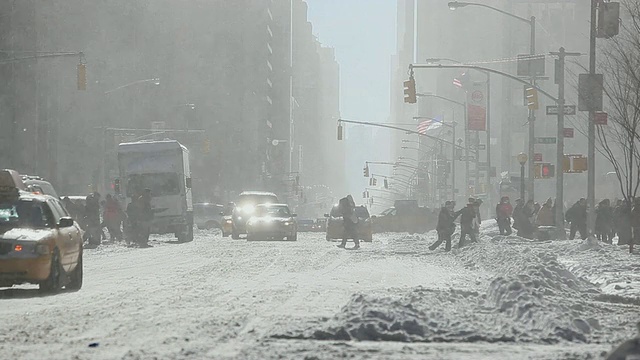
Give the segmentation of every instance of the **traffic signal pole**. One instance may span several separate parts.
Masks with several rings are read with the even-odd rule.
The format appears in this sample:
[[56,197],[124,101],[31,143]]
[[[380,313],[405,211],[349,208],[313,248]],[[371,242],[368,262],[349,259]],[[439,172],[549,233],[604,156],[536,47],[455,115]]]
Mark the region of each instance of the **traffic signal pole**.
[[566,239],[566,232],[564,226],[564,214],[563,216],[564,207],[563,188],[564,184],[563,180],[564,170],[564,134],[565,80],[565,56],[579,56],[581,53],[567,53],[564,47],[560,47],[559,52],[553,52],[550,54],[558,56],[558,65],[554,71],[557,71],[556,78],[558,85],[558,97],[557,104],[558,108],[557,117],[557,147],[556,170],[556,198],[555,221],[558,239]]
[[[595,111],[590,109],[588,123],[588,153],[587,157],[588,161],[587,169],[588,173],[587,180],[587,202],[588,206],[587,213],[587,233],[593,236],[595,225]],[[589,67],[589,75],[594,76],[596,72],[596,11],[599,0],[591,0],[590,29],[590,44]]]

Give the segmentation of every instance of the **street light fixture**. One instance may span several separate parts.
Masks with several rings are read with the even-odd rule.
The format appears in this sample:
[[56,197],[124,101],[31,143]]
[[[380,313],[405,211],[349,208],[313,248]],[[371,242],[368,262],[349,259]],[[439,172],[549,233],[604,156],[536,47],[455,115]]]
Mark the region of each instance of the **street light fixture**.
[[521,166],[521,178],[520,185],[521,189],[520,190],[520,197],[522,201],[525,201],[525,186],[524,181],[525,169],[525,165],[528,159],[528,155],[522,152],[521,153],[517,155],[517,159]]

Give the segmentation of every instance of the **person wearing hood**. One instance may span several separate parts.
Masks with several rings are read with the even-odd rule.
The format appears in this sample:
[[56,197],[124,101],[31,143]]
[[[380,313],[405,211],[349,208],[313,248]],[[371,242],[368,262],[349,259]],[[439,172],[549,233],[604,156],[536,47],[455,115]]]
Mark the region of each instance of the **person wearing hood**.
[[627,245],[630,243],[632,235],[631,220],[631,208],[630,204],[628,200],[620,200],[617,205],[614,211],[614,222],[615,232],[618,236],[618,245]]
[[496,219],[499,229],[501,235],[509,235],[512,233],[511,224],[511,217],[513,212],[513,208],[509,200],[509,196],[503,196],[500,201],[500,202],[496,207]]
[[526,204],[519,213],[518,224],[518,236],[529,239],[533,239],[534,231],[535,233],[534,218],[535,214],[534,201],[529,199]]
[[445,251],[450,251],[451,247],[451,239],[456,227],[455,222],[454,222],[457,216],[453,211],[454,207],[454,203],[451,201],[446,201],[445,206],[441,208],[438,218],[438,221],[436,229],[438,236],[438,240],[428,248],[431,250],[434,250],[439,247],[442,242],[445,242]]
[[610,244],[612,243],[612,234],[611,234],[613,222],[613,211],[610,205],[610,199],[603,199],[598,205],[596,209],[595,234],[596,232],[597,239]]
[[339,205],[343,220],[344,228],[345,229],[342,242],[337,246],[341,248],[346,248],[346,243],[349,238],[352,238],[355,244],[354,249],[358,249],[360,248],[358,236],[357,231],[358,217],[355,213],[355,202],[352,196],[348,195],[347,197],[343,198],[339,201]]
[[539,210],[537,215],[536,222],[537,226],[555,226],[554,216],[553,205],[553,200],[549,197]]
[[517,230],[519,229],[519,222],[522,218],[522,212],[524,205],[523,199],[516,199],[515,203],[516,205],[514,209],[513,210],[513,216],[512,214],[513,220],[513,225],[512,227]]

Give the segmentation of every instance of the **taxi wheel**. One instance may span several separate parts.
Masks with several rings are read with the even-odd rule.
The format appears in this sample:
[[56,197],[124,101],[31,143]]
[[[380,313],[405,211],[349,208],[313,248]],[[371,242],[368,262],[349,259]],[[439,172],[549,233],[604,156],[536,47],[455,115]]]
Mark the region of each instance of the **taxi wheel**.
[[292,241],[297,241],[297,234],[287,237],[287,240]]
[[51,263],[51,267],[50,271],[49,276],[45,281],[39,284],[39,291],[47,293],[55,293],[59,291],[61,287],[61,281],[60,281],[62,270],[60,264],[59,252],[56,247],[52,256]]
[[231,235],[232,239],[236,240],[240,238],[240,237],[239,233],[234,229],[236,228],[234,228]]
[[69,290],[80,290],[82,286],[83,282],[83,256],[81,251],[78,259],[76,268],[74,270],[70,275],[70,282],[65,286]]

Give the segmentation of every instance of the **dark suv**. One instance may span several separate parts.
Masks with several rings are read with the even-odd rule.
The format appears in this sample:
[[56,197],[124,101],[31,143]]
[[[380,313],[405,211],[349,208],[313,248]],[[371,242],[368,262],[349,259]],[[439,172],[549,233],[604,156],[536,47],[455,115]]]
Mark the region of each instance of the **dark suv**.
[[246,234],[246,223],[253,214],[257,205],[269,203],[278,203],[278,197],[273,193],[269,192],[249,191],[245,191],[240,194],[234,205],[234,208],[232,214],[232,239],[239,239],[240,235]]

